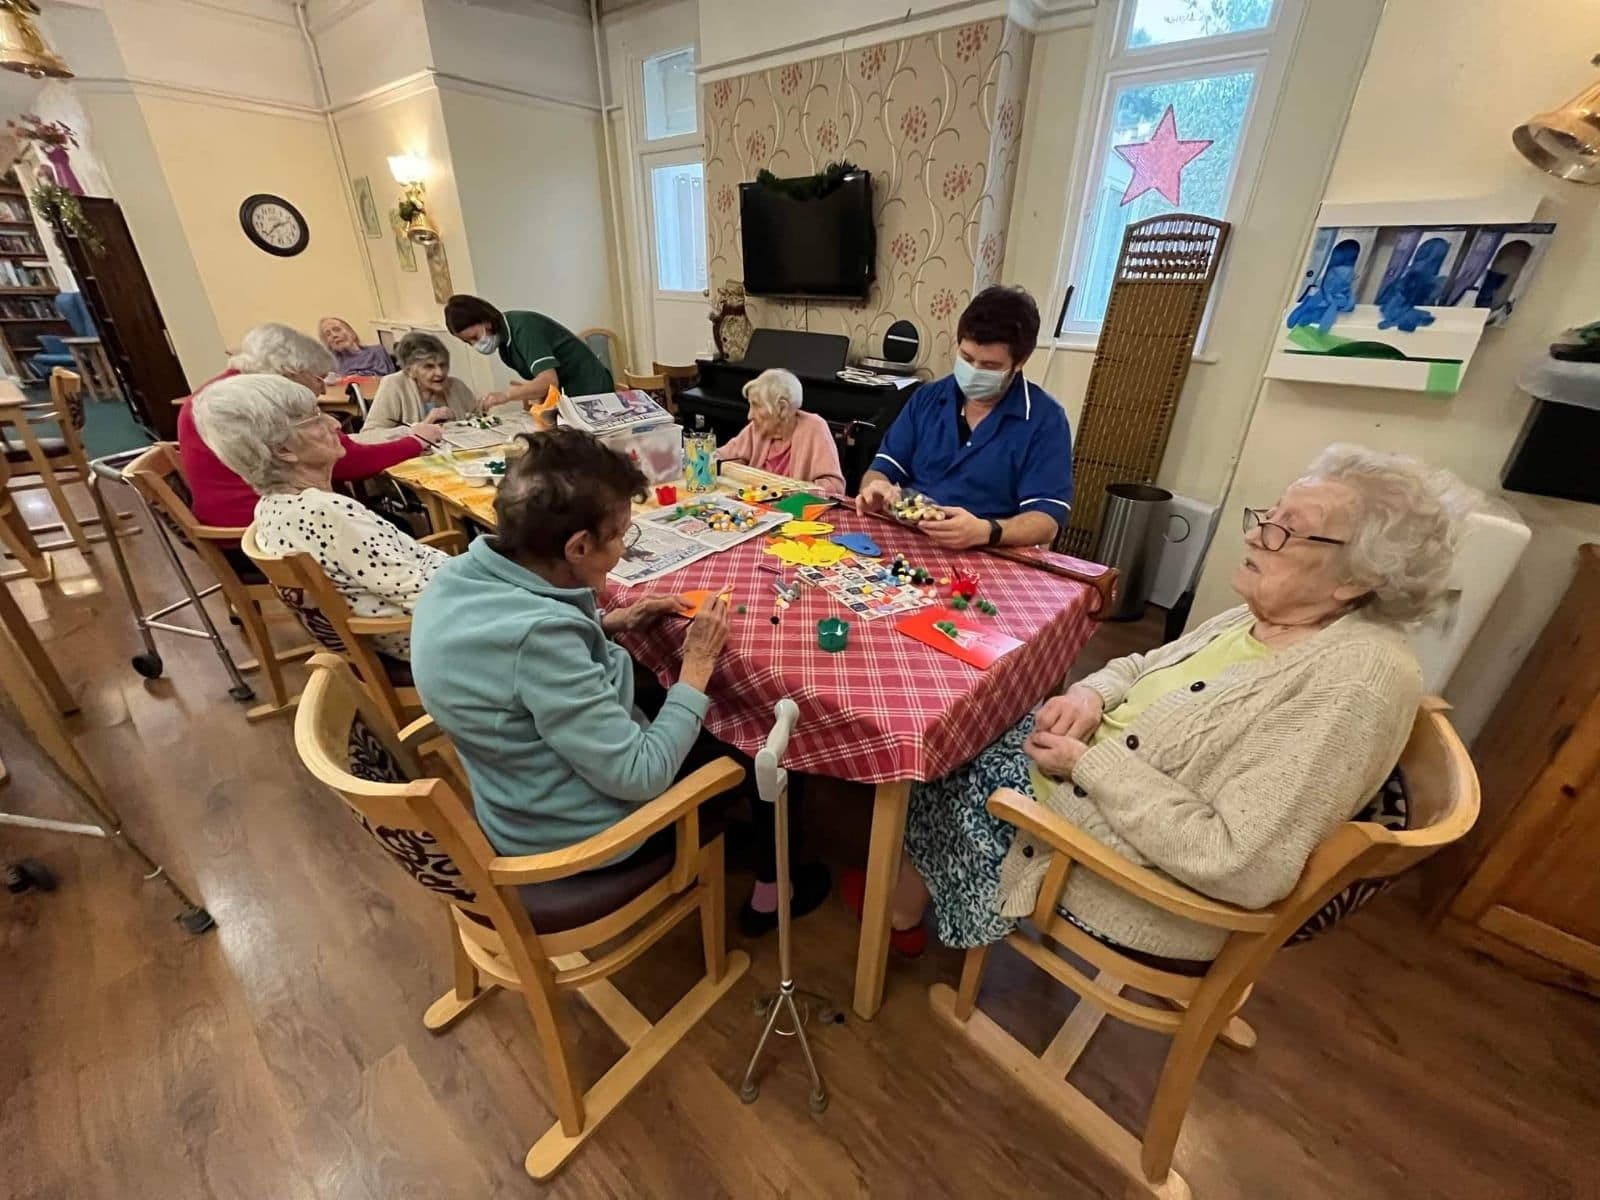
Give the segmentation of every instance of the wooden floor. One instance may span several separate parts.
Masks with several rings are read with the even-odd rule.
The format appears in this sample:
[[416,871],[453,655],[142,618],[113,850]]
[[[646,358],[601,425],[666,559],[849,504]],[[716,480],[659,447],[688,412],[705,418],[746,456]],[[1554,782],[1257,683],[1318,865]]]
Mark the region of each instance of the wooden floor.
[[[423,1031],[421,1012],[448,984],[444,915],[297,766],[286,722],[248,726],[207,643],[163,637],[168,679],[146,683],[127,666],[139,644],[104,547],[91,574],[74,553],[58,555],[61,587],[11,584],[81,701],[80,745],[122,805],[127,824],[212,911],[218,928],[194,938],[173,923],[176,903],[107,843],[0,827],[0,859],[36,854],[63,877],[56,894],[0,898],[0,1193],[15,1200],[557,1196],[562,1197],[1120,1196],[1119,1180],[1000,1073],[940,1031],[927,1008],[927,985],[957,978],[958,957],[948,950],[893,963],[882,1015],[817,1030],[814,1044],[833,1097],[823,1117],[810,1115],[799,1060],[781,1046],[755,1106],[740,1104],[736,1085],[757,1031],[750,1004],[776,973],[772,940],[752,946],[752,971],[549,1186],[524,1176],[521,1157],[552,1118],[527,1015],[502,994],[440,1038]],[[1523,980],[1419,930],[1403,898],[1391,894],[1330,937],[1284,954],[1245,1010],[1261,1038],[1249,1056],[1219,1048],[1204,1071],[1176,1159],[1198,1197],[1593,1197],[1600,1110],[1600,1004]],[[1073,1079],[1127,1123],[1143,1117],[1165,1040],[1109,1023]],[[984,1004],[1037,1050],[1070,1005],[1065,993],[1004,950],[991,968]],[[799,982],[847,1001],[857,928],[836,899],[797,926]],[[649,1016],[659,1015],[699,970],[694,929],[686,927],[619,980]],[[863,859],[866,791],[842,787],[812,799],[806,837],[836,867]],[[41,816],[72,816],[73,805],[4,718],[0,746],[13,775],[0,806]],[[1104,629],[1083,657],[1087,666],[1158,637],[1156,622]],[[579,1009],[580,1049],[593,1079],[619,1050],[598,1020]],[[130,543],[149,601],[175,595],[148,533]]]

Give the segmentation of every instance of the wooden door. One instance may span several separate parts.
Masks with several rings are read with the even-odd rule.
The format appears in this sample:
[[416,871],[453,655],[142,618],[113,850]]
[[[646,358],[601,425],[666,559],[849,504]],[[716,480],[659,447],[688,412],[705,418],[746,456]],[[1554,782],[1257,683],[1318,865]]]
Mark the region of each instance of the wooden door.
[[175,440],[177,410],[172,401],[192,391],[171,343],[163,316],[119,206],[109,198],[79,197],[86,220],[103,241],[103,253],[91,256],[78,238],[58,225],[53,231],[72,269],[127,402],[141,425],[163,440]]

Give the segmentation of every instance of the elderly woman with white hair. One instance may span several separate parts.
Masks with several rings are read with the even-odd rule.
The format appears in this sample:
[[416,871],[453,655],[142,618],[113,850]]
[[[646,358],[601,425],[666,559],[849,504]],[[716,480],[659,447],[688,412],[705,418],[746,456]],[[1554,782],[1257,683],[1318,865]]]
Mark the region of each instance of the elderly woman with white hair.
[[422,422],[435,423],[477,411],[480,405],[465,382],[449,374],[450,354],[444,343],[434,335],[421,331],[411,331],[401,337],[395,347],[399,370],[382,378],[358,437],[364,442],[396,436],[396,432]]
[[[271,556],[303,552],[317,561],[357,617],[410,616],[424,586],[447,557],[441,550],[419,543],[354,500],[332,491],[336,464],[347,454],[335,419],[319,410],[315,394],[303,385],[275,375],[240,375],[209,386],[195,414],[201,435],[223,461],[259,494],[253,521],[257,545]],[[409,660],[409,637],[392,634],[374,640],[381,652],[395,660]]]
[[[324,377],[334,369],[333,356],[317,341],[283,324],[267,323],[249,329],[226,371],[201,385],[180,409],[177,425],[180,457],[191,496],[191,509],[202,524],[226,528],[241,528],[250,524],[258,496],[253,488],[219,458],[196,428],[196,410],[212,385],[243,374],[270,374],[289,379],[316,394],[322,390]],[[337,435],[346,452],[336,465],[333,478],[342,483],[374,477],[393,465],[424,453],[442,436],[436,425],[419,423],[408,428],[405,435],[371,445],[362,444],[341,433]],[[246,574],[257,574],[242,552],[229,556]]]
[[[1157,650],[1120,658],[1048,700],[967,765],[942,780],[914,786],[892,916],[894,944],[913,954],[926,942],[920,921],[931,897],[939,939],[954,947],[972,947],[998,940],[1034,905],[1049,859],[1049,848],[987,813],[985,801],[999,787],[1021,790],[1136,864],[1155,869],[1212,898],[1256,910],[1289,894],[1316,846],[1375,797],[1402,752],[1421,696],[1421,670],[1402,632],[1442,602],[1454,554],[1462,492],[1452,477],[1407,457],[1333,445],[1270,508],[1244,510],[1244,552],[1231,583],[1244,602]],[[1200,974],[1221,948],[1223,933],[1166,913],[1087,871],[1071,873],[1062,901],[1063,914],[1087,933],[1164,969]],[[860,873],[845,879],[845,899],[860,911]]]
[[720,461],[750,465],[774,474],[809,481],[825,493],[843,494],[845,486],[838,450],[826,421],[819,415],[802,411],[802,388],[797,376],[784,369],[767,369],[744,386],[743,393],[749,407],[750,421],[742,431],[717,451]]

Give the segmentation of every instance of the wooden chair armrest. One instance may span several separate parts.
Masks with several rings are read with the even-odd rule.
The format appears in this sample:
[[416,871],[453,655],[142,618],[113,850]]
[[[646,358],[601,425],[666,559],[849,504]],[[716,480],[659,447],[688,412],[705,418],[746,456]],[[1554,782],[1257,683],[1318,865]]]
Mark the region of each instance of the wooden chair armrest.
[[412,618],[408,616],[392,617],[350,618],[347,623],[350,631],[356,635],[369,636],[410,632]]
[[489,877],[499,887],[547,882],[598,868],[697,810],[705,800],[734,788],[745,776],[743,768],[728,758],[721,758],[699,769],[606,830],[570,847],[535,855],[494,858],[487,866]]
[[217,527],[197,524],[187,531],[188,535],[202,540],[228,542],[242,542],[248,527]]
[[453,556],[464,552],[467,544],[465,534],[458,530],[447,530],[430,534],[418,539],[421,543],[441,549]]
[[1271,910],[1250,911],[1211,899],[1149,869],[1138,866],[1039,803],[1011,789],[999,789],[988,798],[987,811],[1050,845],[1056,854],[1062,854],[1110,882],[1169,913],[1216,928],[1257,934],[1271,929],[1277,915]]
[[407,748],[415,752],[424,744],[439,736],[441,732],[432,716],[425,713],[398,731],[398,740]]

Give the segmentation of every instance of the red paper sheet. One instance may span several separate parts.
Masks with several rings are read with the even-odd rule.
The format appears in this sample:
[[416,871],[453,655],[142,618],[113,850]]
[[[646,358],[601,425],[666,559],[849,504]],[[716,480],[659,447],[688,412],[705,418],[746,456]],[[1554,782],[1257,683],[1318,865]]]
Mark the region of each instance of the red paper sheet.
[[[894,626],[898,631],[982,670],[986,670],[1000,658],[1023,644],[984,621],[948,608],[925,608],[901,618]],[[951,622],[958,628],[958,637],[954,638],[933,626],[940,622]]]

